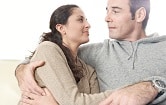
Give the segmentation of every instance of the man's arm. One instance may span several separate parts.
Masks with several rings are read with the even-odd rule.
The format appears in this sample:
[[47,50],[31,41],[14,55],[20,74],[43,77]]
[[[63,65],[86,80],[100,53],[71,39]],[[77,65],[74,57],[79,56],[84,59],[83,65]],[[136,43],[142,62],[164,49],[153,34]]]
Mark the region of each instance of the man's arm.
[[24,62],[18,65],[15,71],[15,75],[18,81],[18,84],[21,90],[21,91],[25,91],[34,93],[35,94],[42,95],[40,94],[44,95],[45,93],[42,88],[38,86],[34,78],[34,72],[36,69],[36,68],[44,65],[44,61],[37,61],[29,63],[29,62],[27,58]]
[[[166,73],[162,74],[159,76],[155,76],[149,77],[143,80],[146,81],[151,81],[152,84],[154,88],[156,88],[158,92],[157,97],[155,97],[155,99],[150,103],[153,104],[157,105],[156,104],[158,105],[159,104],[164,104],[165,105],[166,103],[166,79],[165,74]],[[153,81],[158,81],[158,83],[157,83]]]
[[150,82],[142,82],[132,85],[122,88],[116,90],[106,99],[99,104],[100,105],[146,105],[154,100],[158,93],[157,89],[153,87],[152,83]]

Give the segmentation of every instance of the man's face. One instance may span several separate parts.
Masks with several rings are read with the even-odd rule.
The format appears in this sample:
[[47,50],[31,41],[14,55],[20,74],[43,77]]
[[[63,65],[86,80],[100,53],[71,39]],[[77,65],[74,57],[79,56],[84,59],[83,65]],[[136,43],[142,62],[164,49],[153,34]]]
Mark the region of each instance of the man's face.
[[135,31],[136,20],[132,20],[131,12],[130,11],[129,0],[108,0],[107,7],[107,15],[105,19],[106,23],[107,21],[109,32],[109,37],[113,39],[122,40],[128,40],[132,39],[133,35]]

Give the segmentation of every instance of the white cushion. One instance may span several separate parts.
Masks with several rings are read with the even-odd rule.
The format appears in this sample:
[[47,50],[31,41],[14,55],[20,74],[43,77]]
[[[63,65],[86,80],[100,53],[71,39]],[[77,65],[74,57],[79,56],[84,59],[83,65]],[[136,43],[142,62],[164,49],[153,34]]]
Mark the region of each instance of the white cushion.
[[16,66],[21,62],[18,60],[0,60],[0,86],[1,84],[0,89],[0,105],[17,105],[17,104],[19,100],[21,95],[19,94],[21,93],[19,88],[18,85],[17,81],[15,77],[15,74],[14,74]]

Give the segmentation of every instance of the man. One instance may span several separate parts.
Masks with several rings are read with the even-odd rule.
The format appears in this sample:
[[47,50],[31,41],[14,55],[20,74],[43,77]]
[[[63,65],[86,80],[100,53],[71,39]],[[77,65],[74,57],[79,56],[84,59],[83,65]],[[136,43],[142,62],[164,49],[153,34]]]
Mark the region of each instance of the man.
[[[147,36],[145,30],[149,16],[150,8],[150,0],[108,0],[107,7],[107,15],[105,19],[108,25],[109,33],[109,37],[113,39],[112,41],[108,39],[102,43],[92,44],[87,45],[80,48],[79,55],[84,61],[94,67],[96,70],[98,77],[101,91],[106,91],[104,90],[110,89],[114,90],[112,94],[105,100],[100,105],[146,105],[150,103],[158,105],[166,105],[166,58],[166,36],[156,36],[157,34]],[[25,91],[29,91],[34,93],[39,94],[43,93],[43,90],[37,86],[31,74],[33,74],[35,68],[41,66],[44,62],[36,62],[25,65],[19,66],[16,71],[16,76],[18,79],[21,89]]]

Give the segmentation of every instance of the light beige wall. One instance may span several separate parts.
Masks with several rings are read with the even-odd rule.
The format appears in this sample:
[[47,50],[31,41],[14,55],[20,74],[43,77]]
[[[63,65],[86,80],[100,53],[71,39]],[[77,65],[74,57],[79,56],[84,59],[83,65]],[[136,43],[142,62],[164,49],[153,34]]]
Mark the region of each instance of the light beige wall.
[[17,105],[18,101],[20,97],[20,91],[18,87],[18,86],[14,73],[16,66],[21,62],[17,60],[0,60],[0,105]]

